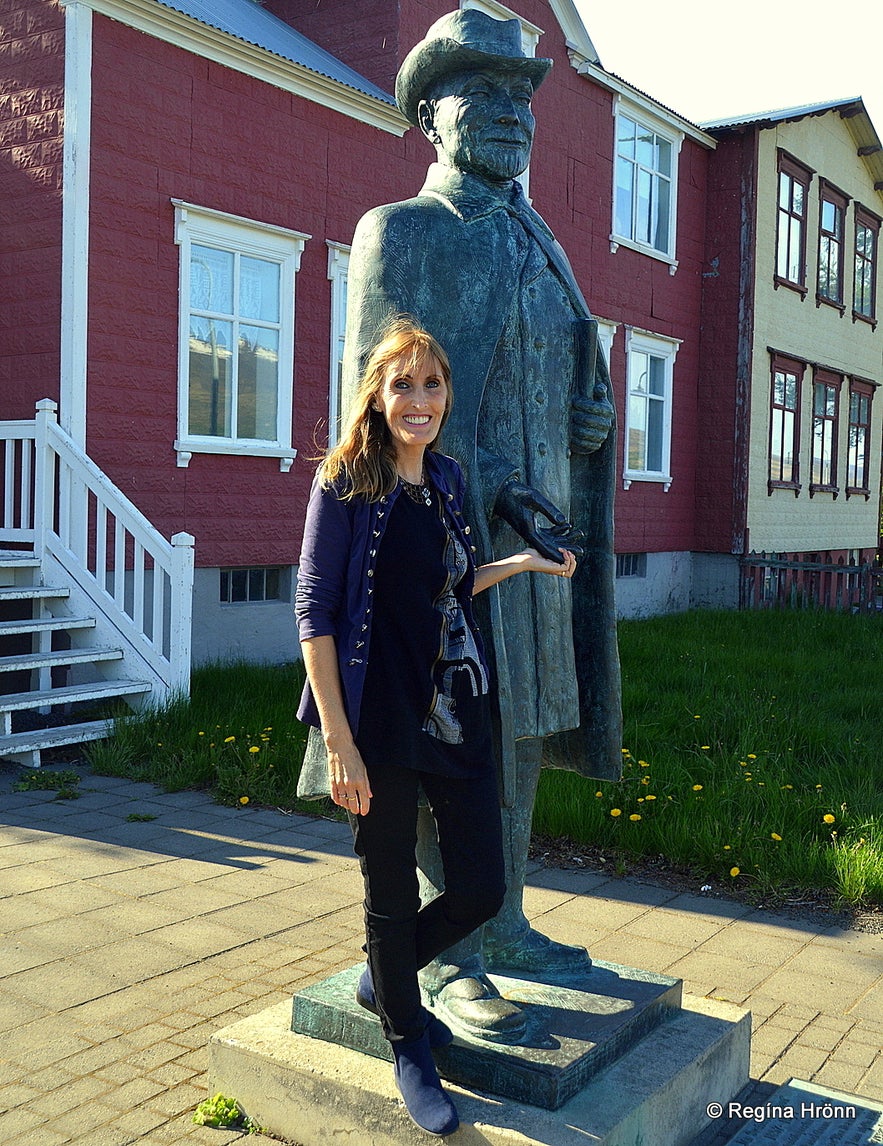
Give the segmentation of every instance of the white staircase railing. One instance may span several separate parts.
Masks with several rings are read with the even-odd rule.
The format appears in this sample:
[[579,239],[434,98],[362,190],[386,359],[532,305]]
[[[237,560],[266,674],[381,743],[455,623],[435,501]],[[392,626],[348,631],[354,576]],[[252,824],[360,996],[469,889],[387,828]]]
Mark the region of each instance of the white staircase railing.
[[189,692],[194,539],[189,533],[176,533],[169,542],[58,425],[55,403],[46,398],[37,404],[35,421],[0,421],[0,446],[2,450],[3,514],[0,543],[32,546],[43,565],[43,577],[63,576],[85,596],[138,663],[137,672],[148,671],[158,693]]

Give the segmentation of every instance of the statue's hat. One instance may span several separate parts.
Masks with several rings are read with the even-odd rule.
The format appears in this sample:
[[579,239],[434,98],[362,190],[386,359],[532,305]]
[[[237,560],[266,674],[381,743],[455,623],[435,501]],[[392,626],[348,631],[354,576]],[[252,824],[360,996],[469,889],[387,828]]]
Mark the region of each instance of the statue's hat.
[[527,74],[535,90],[545,77],[553,60],[524,56],[520,21],[516,19],[498,20],[472,8],[448,13],[430,27],[424,38],[408,54],[403,62],[396,79],[396,101],[403,114],[412,124],[416,124],[418,104],[432,84],[444,75],[467,69],[478,69]]

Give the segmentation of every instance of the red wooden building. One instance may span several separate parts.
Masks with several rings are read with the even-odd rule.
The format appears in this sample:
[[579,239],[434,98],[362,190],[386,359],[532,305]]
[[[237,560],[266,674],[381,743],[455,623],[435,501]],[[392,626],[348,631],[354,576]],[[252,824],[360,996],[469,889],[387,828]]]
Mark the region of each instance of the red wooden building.
[[[346,247],[365,209],[417,193],[434,153],[400,115],[390,94],[401,59],[453,0],[325,0],[8,0],[0,17],[0,196],[0,290],[5,318],[0,336],[0,415],[5,418],[7,511],[0,542],[20,550],[51,532],[59,561],[86,563],[90,577],[142,631],[138,639],[169,644],[187,616],[171,615],[175,576],[125,515],[139,513],[164,538],[194,537],[193,660],[235,656],[281,660],[298,655],[290,606],[307,491],[318,452],[336,415],[336,377],[345,308]],[[619,611],[631,615],[685,607],[697,598],[696,520],[700,326],[708,171],[715,144],[711,136],[604,70],[571,0],[517,0],[526,49],[555,61],[535,100],[537,129],[528,193],[563,245],[601,328],[619,406],[621,462],[616,504]],[[62,437],[104,477],[73,476],[71,492],[55,494],[57,515],[37,490],[32,521],[24,485],[41,467],[40,431],[23,429],[44,397],[57,402]],[[513,14],[494,0],[462,0],[502,18]],[[99,509],[111,483],[123,497],[120,510]],[[7,577],[12,588],[27,576],[18,569]],[[148,555],[136,571],[139,544]]]

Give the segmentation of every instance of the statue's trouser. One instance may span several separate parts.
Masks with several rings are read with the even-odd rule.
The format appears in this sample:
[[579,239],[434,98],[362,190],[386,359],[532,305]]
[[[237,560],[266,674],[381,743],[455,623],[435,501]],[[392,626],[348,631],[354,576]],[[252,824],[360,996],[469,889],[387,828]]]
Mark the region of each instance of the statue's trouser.
[[[366,949],[384,1034],[392,1041],[418,1039],[423,1033],[425,1022],[416,972],[496,913],[503,898],[503,867],[497,782],[492,770],[478,779],[461,780],[388,765],[368,770],[373,796],[368,815],[350,818],[365,885]],[[445,882],[445,892],[421,907],[415,863],[419,789],[421,785],[432,810],[424,809],[432,822]]]
[[[531,832],[533,808],[542,761],[542,738],[517,740],[515,758],[515,806],[502,808],[502,822],[506,891],[501,909],[487,924],[441,954],[436,967],[430,968],[424,980],[430,989],[445,981],[455,967],[462,973],[480,973],[484,968],[483,944],[496,951],[517,943],[530,929],[523,911],[523,894]],[[432,819],[428,808],[421,807],[418,834],[418,861],[424,900],[437,893],[437,889],[444,886],[444,877]]]

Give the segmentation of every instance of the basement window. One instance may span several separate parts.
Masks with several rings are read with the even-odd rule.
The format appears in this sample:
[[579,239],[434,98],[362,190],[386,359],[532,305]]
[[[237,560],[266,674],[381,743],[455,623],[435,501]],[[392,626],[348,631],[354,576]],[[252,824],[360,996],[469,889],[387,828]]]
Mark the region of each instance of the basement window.
[[283,567],[246,567],[244,568],[221,568],[220,573],[220,588],[219,599],[222,604],[250,603],[283,600]]

